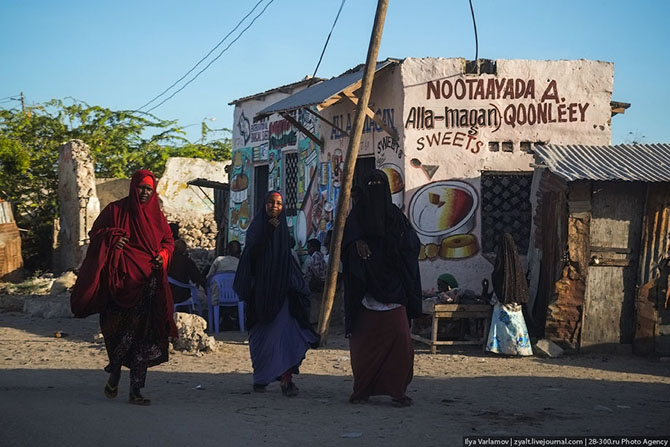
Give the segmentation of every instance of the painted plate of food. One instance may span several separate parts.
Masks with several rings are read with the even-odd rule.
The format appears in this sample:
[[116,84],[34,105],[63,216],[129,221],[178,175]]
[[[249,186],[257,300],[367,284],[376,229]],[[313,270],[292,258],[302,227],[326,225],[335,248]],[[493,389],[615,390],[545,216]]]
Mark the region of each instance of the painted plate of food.
[[444,236],[452,234],[462,234],[470,232],[474,226],[476,212],[478,204],[478,197],[474,188],[466,182],[451,180],[453,181],[439,181],[425,185],[418,190],[411,199],[409,207],[409,217],[412,224],[424,244],[431,243],[439,244]]

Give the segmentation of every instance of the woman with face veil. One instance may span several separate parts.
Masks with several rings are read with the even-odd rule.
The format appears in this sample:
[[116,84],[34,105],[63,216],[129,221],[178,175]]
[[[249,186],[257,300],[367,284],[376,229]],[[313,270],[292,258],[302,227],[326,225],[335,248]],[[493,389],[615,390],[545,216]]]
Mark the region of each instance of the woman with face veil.
[[269,383],[279,380],[283,395],[290,397],[298,395],[298,389],[293,382],[292,375],[299,373],[298,369],[309,347],[318,344],[318,336],[309,324],[309,300],[310,292],[299,268],[291,253],[289,233],[281,195],[273,190],[266,197],[265,205],[252,221],[246,234],[245,246],[236,274],[233,287],[241,300],[246,302],[247,326],[249,330],[249,346],[253,369],[253,390],[262,393]]
[[366,403],[371,395],[389,395],[395,406],[409,406],[413,402],[406,394],[407,387],[412,380],[414,352],[409,330],[410,319],[421,315],[421,284],[418,264],[419,240],[404,214],[392,203],[389,184],[386,174],[380,170],[374,170],[366,177],[362,186],[362,196],[352,209],[347,219],[342,246],[343,271],[345,291],[345,331],[350,343],[351,362],[354,378],[354,388],[349,402],[356,403]]
[[494,307],[486,349],[488,351],[500,354],[527,356],[533,354],[527,329],[522,311],[522,305],[527,303],[529,295],[527,282],[513,237],[508,233],[504,233],[499,242],[493,272],[491,276],[494,294],[492,301]]
[[104,389],[105,397],[112,398],[117,396],[122,364],[130,369],[130,404],[149,405],[151,401],[140,394],[140,389],[144,387],[148,367],[168,361],[168,336],[177,337],[177,332],[173,317],[173,303],[171,291],[167,279],[167,267],[173,251],[173,238],[169,225],[159,206],[158,197],[155,193],[156,178],[149,170],[139,170],[133,175],[128,196],[105,207],[94,223],[90,232],[91,241],[71,296],[72,312],[79,318],[100,312],[100,323],[110,363],[104,368],[110,375]]

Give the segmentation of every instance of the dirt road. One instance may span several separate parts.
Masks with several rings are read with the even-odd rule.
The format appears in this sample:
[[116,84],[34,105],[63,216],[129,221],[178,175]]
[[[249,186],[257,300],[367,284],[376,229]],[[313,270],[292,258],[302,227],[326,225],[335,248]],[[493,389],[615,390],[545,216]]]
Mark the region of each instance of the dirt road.
[[[408,408],[392,408],[387,398],[374,398],[368,405],[352,405],[346,401],[353,386],[346,340],[334,328],[328,348],[309,351],[296,382],[301,390],[297,398],[282,397],[278,384],[270,385],[266,394],[251,393],[251,367],[247,346],[240,332],[218,333],[219,350],[208,354],[174,353],[168,363],[149,370],[145,395],[153,400],[151,407],[135,407],[126,402],[128,375],[124,369],[119,397],[108,401],[103,395],[106,356],[102,342],[94,337],[98,332],[97,319],[31,319],[21,314],[0,313],[0,446],[243,446],[269,445],[342,446],[461,446],[465,435],[511,435],[669,435],[668,420],[670,413],[670,364],[630,356],[576,355],[555,359],[494,357],[475,348],[452,348],[432,356],[422,345],[416,345],[415,377],[408,390],[416,404]],[[54,338],[55,331],[68,333],[64,338]]]

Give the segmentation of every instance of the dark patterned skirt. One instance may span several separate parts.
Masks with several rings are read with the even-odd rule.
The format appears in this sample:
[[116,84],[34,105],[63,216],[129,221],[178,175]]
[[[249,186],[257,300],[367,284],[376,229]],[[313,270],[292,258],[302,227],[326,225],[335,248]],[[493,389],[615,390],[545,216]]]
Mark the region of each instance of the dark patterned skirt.
[[158,280],[152,276],[138,304],[130,308],[123,308],[110,301],[105,311],[100,313],[100,323],[110,364],[105,367],[106,372],[118,371],[122,365],[130,368],[130,382],[132,388],[143,388],[145,383],[147,368],[166,362],[168,358],[168,338],[164,330],[160,330],[160,322],[166,321],[160,313],[164,313],[164,307],[157,303]]

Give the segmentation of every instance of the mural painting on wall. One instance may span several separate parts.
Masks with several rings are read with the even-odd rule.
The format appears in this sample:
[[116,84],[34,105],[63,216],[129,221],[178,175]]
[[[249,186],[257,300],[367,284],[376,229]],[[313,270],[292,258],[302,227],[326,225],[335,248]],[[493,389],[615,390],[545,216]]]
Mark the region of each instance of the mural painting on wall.
[[332,228],[340,192],[340,184],[344,167],[344,161],[341,149],[335,149],[332,155],[328,152],[327,161],[321,165],[321,187],[322,195],[325,195],[326,201],[324,205],[324,210],[330,218],[326,225],[327,229],[326,232]]
[[269,136],[269,116],[262,119],[250,125],[250,145],[255,145],[261,143],[267,143]]
[[300,204],[296,221],[296,239],[300,249],[305,249],[307,240],[313,238],[318,238],[321,225],[322,210],[324,205],[321,192],[321,177],[319,158],[319,152],[314,143],[309,139],[305,138],[300,140],[298,144],[299,148],[300,167],[298,171],[298,203]]
[[282,119],[270,122],[268,131],[269,137],[269,149],[279,149],[296,146],[297,142],[297,130],[285,119]]
[[475,218],[478,207],[478,196],[474,188],[466,182],[455,180],[431,182],[418,189],[410,201],[408,211],[409,220],[417,232],[421,243],[419,261],[440,259],[447,260],[456,260],[468,258],[479,252],[479,244],[475,236],[470,233],[475,227]]
[[302,109],[298,109],[298,117],[297,119],[303,127],[313,134],[317,134],[316,125],[317,123],[315,115],[301,108]]
[[281,190],[281,150],[268,150],[268,190]]
[[230,205],[229,228],[229,240],[237,240],[244,245],[246,232],[251,220],[251,209],[249,189],[251,171],[252,148],[242,148],[234,151],[233,156],[230,178]]
[[252,159],[254,163],[261,162],[269,162],[269,150],[267,144],[261,144],[261,145],[253,147],[252,152]]
[[246,146],[250,141],[252,132],[252,128],[250,120],[246,116],[243,110],[235,124],[238,130],[238,137],[235,142],[235,146]]
[[[447,147],[479,154],[485,145],[481,133],[485,131],[489,140],[501,129],[512,131],[540,126],[560,126],[571,123],[586,123],[590,103],[569,101],[560,92],[556,79],[545,80],[487,77],[482,77],[438,80],[430,81],[425,84],[425,103],[409,108],[404,124],[405,129],[419,131],[420,135],[408,142],[409,147],[417,151]],[[438,166],[423,166],[419,157],[411,160],[411,165],[422,170],[430,180]],[[457,102],[465,103],[460,106],[453,106]]]
[[405,184],[403,170],[401,167],[403,163],[403,150],[397,141],[388,135],[383,137],[377,144],[375,154],[375,159],[376,167],[385,172],[388,178],[392,196],[392,200],[394,204],[404,211],[405,207],[404,200],[404,194]]
[[[334,194],[332,190],[333,184],[330,177],[331,167],[329,162],[320,162],[320,151],[313,141],[307,138],[301,138],[298,143],[298,148],[301,167],[298,174],[298,198],[300,205],[296,221],[296,229],[297,241],[301,248],[305,248],[307,240],[314,238],[324,243],[327,231],[332,227],[333,216],[335,207],[332,199]],[[317,123],[314,115],[306,111],[300,110],[298,114],[298,120],[304,127],[314,134],[318,136]]]

